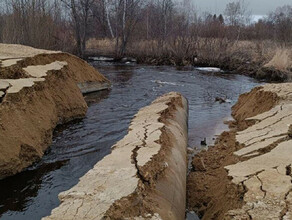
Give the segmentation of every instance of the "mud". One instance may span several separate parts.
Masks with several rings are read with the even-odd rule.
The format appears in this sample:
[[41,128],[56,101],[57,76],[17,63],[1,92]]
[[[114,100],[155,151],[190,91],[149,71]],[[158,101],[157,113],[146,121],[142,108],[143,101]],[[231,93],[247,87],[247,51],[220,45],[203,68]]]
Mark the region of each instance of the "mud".
[[292,162],[290,154],[291,142],[289,134],[291,127],[292,119],[291,115],[292,85],[288,83],[286,84],[269,84],[254,89],[249,93],[241,95],[238,102],[232,109],[235,121],[230,123],[230,131],[222,133],[214,147],[210,147],[208,151],[199,153],[193,160],[194,171],[188,176],[188,194],[189,208],[198,212],[202,219],[290,219],[290,199],[289,195],[292,188],[291,179],[289,168]]
[[152,104],[141,109],[135,116],[130,125],[128,134],[121,140],[113,146],[111,154],[107,156],[95,165],[93,169],[80,179],[79,183],[71,189],[60,194],[61,205],[52,211],[51,216],[43,218],[47,220],[52,219],[161,219],[183,219],[185,215],[186,183],[186,178],[187,164],[186,160],[187,140],[187,111],[188,107],[186,99],[179,94],[172,92],[158,98]]
[[[0,100],[0,179],[14,174],[21,171],[41,158],[46,148],[50,145],[52,138],[52,132],[57,125],[74,119],[83,117],[87,109],[87,105],[77,84],[80,82],[92,82],[109,83],[109,81],[84,61],[76,57],[69,54],[54,52],[48,52],[18,45],[6,45],[0,44],[1,52],[0,57],[6,61],[18,57],[22,57],[17,62],[0,68],[0,89],[2,93]],[[27,57],[23,56],[27,53]]]

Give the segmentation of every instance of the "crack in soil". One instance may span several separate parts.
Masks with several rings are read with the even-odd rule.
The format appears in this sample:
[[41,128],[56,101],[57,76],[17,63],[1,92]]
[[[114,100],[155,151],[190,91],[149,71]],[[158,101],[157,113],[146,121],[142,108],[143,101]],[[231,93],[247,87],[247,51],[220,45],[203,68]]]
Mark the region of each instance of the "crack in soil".
[[261,129],[258,130],[264,130],[264,129],[272,126],[280,122],[284,119],[288,117],[292,116],[292,114],[288,114],[290,115],[286,115],[282,117],[278,120],[275,122],[266,126]]
[[[257,138],[258,138],[268,135],[272,130],[271,128],[270,131],[268,131],[264,134],[258,136],[252,137],[252,138],[245,141],[244,144],[253,140]],[[255,143],[257,143],[257,141],[254,142],[250,144],[245,145],[247,146],[247,147]]]
[[281,212],[281,213],[280,219],[283,220],[284,220],[284,218],[289,211],[289,207],[287,206],[289,206],[289,202],[287,200],[288,196],[292,191],[292,189],[290,189],[285,195],[284,202],[285,200],[285,207]]
[[[275,135],[261,139],[250,144],[244,146],[247,147],[248,147],[257,143],[263,142],[270,139],[283,136],[284,139],[284,136],[288,134],[288,132],[284,133],[283,133]],[[268,133],[270,133],[269,131]],[[260,137],[259,135],[258,137]]]
[[[282,111],[281,110],[277,110],[277,111],[273,113],[273,114],[266,117],[262,119],[252,119],[258,121],[258,123],[265,121],[267,119],[271,118],[275,116],[280,112],[278,111]],[[241,131],[242,134],[247,134],[255,132],[253,131],[246,131],[248,132]],[[263,128],[259,128],[254,131],[259,131],[265,129]]]
[[[254,142],[257,143],[264,142],[264,141],[277,137],[283,137],[279,139],[272,143],[267,146],[254,150],[242,155],[239,156],[247,160],[260,156],[264,154],[266,154],[270,152],[275,148],[281,143],[286,141],[287,140],[287,136],[283,136],[287,134],[285,133],[286,134],[275,135],[275,136],[264,139],[258,142]],[[254,153],[258,153],[258,155],[252,156],[248,156],[249,154],[253,154]],[[249,145],[245,147],[248,147],[252,145]],[[247,158],[244,158],[245,157]]]
[[77,216],[79,209],[83,206],[84,200],[82,198],[82,201],[78,208],[77,207],[76,212],[74,216]]
[[[242,135],[250,133],[261,130],[270,129],[270,130],[266,132],[268,133],[265,133],[265,134],[254,137],[245,141],[244,143],[250,142],[250,141],[255,139],[258,138],[268,135],[271,132],[275,130],[271,128],[272,126],[278,124],[276,123],[280,123],[284,119],[288,117],[292,116],[292,114],[290,114],[281,118],[275,122],[264,127],[260,129],[257,129],[253,131],[247,132],[239,135]],[[255,143],[259,142],[263,140],[266,140],[264,139],[263,139],[259,141],[257,141],[247,145],[248,146],[249,146]],[[276,136],[269,137],[267,138],[277,137],[277,134]]]
[[[148,137],[148,129],[147,127],[151,125],[149,124],[145,124],[147,125],[143,126],[144,132],[144,138],[141,139],[142,143],[142,145],[141,146],[137,146],[133,149],[132,154],[132,159],[134,163],[137,170],[137,175],[138,177],[142,182],[144,184],[150,185],[150,181],[146,179],[142,173],[138,164],[137,155],[138,157],[138,150],[143,147],[146,147],[146,141]],[[143,122],[145,123],[148,121],[146,120]]]
[[261,179],[260,179],[258,175],[256,175],[256,177],[260,182],[261,184],[260,189],[264,194],[263,199],[265,199],[267,192],[267,191],[263,189],[263,183]]
[[245,211],[249,218],[249,220],[252,220],[253,219],[251,214],[248,212],[254,209],[254,205],[252,202],[252,207],[249,209],[248,209]]
[[136,146],[132,152],[133,152],[132,157],[134,163],[137,170],[137,176],[142,182],[144,184],[150,185],[150,181],[146,179],[140,170],[137,159],[137,155],[138,155],[137,151],[141,148],[140,146]]
[[286,175],[291,176],[292,178],[291,169],[291,164],[287,166],[286,167]]

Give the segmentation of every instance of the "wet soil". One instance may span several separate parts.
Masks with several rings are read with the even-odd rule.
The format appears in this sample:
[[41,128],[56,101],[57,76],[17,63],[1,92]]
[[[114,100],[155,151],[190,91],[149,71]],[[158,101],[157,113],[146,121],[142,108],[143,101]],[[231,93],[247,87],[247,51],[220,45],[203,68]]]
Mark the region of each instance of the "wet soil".
[[229,122],[230,130],[224,132],[219,136],[214,145],[209,147],[207,151],[203,151],[194,156],[192,163],[192,170],[188,176],[187,187],[187,191],[188,209],[196,212],[201,219],[224,219],[225,214],[230,210],[240,209],[244,203],[243,199],[246,192],[246,188],[242,184],[238,185],[232,183],[225,167],[225,166],[238,163],[241,159],[233,154],[236,151],[241,149],[245,146],[240,144],[236,141],[235,135],[237,131],[243,130],[255,123],[255,120],[246,120],[247,118],[252,117],[267,111],[276,105],[279,99],[275,93],[260,90],[260,87],[256,87],[250,92],[241,95],[237,103],[232,108],[232,115],[235,120]]

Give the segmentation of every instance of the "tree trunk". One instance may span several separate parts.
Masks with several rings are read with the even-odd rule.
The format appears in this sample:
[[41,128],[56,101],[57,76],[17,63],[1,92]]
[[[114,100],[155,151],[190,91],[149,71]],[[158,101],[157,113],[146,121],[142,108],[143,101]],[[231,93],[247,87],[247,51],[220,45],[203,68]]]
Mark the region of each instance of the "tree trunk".
[[110,21],[109,12],[108,8],[108,4],[107,0],[105,0],[105,5],[106,17],[109,30],[112,38],[114,38],[114,35]]
[[77,55],[81,57],[83,56],[82,49],[82,43],[80,29],[80,23],[76,8],[75,1],[73,0],[71,0],[71,5],[72,13],[74,21],[75,31],[75,36],[77,51]]
[[123,12],[122,27],[122,42],[120,50],[120,55],[123,56],[125,52],[126,38],[126,14],[127,0],[124,0],[123,3]]

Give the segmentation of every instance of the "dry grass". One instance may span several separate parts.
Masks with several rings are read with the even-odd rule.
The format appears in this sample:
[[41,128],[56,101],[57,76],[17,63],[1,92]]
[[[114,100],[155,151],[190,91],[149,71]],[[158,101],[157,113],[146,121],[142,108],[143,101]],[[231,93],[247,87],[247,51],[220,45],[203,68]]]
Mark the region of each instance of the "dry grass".
[[[268,68],[288,73],[292,70],[292,52],[291,48],[284,48],[280,45],[271,41],[231,41],[227,39],[209,38],[188,39],[184,38],[177,38],[174,40],[169,40],[166,42],[159,42],[155,40],[148,40],[135,41],[128,44],[126,56],[131,56],[136,58],[141,62],[157,65],[163,64],[170,65],[197,65],[216,66],[221,68],[243,73],[249,75],[256,76],[259,69]],[[114,55],[115,47],[115,40],[107,39],[100,40],[94,39],[90,39],[87,43],[87,47],[88,51],[93,51],[102,55]]]
[[89,51],[94,51],[101,54],[114,54],[115,48],[115,40],[109,39],[108,38],[104,39],[100,39],[90,38],[86,43],[86,50]]
[[[155,40],[146,40],[136,41],[128,44],[127,55],[148,57],[149,56],[155,57],[164,56],[182,56],[186,58],[189,56],[193,56],[208,60],[220,60],[224,57],[233,57],[251,62],[264,62],[266,67],[272,66],[282,70],[291,68],[291,51],[287,48],[282,48],[277,44],[270,41],[253,42],[249,41],[244,41],[234,42],[224,39],[214,39],[210,38],[206,39],[202,38],[196,40],[188,39],[182,39],[178,38],[178,39],[161,44]],[[115,49],[115,39],[96,39],[92,38],[87,41],[86,47],[89,51],[104,52],[108,54],[114,53]]]
[[286,71],[292,68],[291,50],[280,48],[278,48],[275,53],[275,54],[271,60],[263,66],[268,67],[273,67],[277,69],[282,71]]

